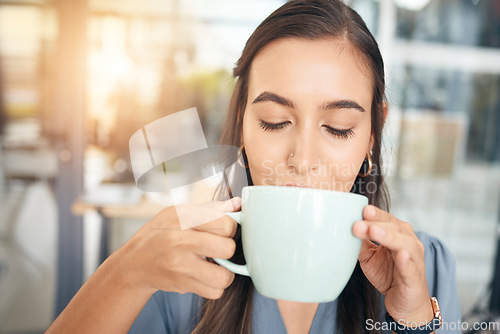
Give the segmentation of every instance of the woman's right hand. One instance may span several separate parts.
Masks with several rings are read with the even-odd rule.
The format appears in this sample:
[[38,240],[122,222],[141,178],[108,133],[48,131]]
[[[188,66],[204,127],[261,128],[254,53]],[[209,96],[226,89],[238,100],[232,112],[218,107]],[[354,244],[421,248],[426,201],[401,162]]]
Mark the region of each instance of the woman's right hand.
[[[241,199],[237,197],[224,202],[214,202],[210,203],[211,208],[219,212],[216,219],[204,224],[188,229],[182,230],[176,209],[172,207],[166,208],[143,226],[119,249],[107,260],[114,261],[114,268],[119,270],[119,275],[127,283],[136,288],[143,288],[151,294],[159,290],[182,293],[191,292],[208,299],[217,299],[221,297],[225,289],[232,283],[235,274],[223,267],[207,261],[206,257],[228,259],[232,257],[236,248],[236,244],[232,238],[237,230],[237,223],[223,212],[237,211],[241,205]],[[206,217],[197,217],[196,206],[183,208],[188,210],[183,212],[191,212],[191,220],[199,219],[202,223]]]
[[[234,275],[225,268],[207,261],[205,257],[231,258],[235,250],[235,243],[232,238],[236,230],[236,222],[223,212],[236,211],[241,205],[241,198],[234,198],[230,201],[209,203],[211,210],[205,206],[183,206],[180,211],[183,224],[187,221],[194,228],[182,230],[175,207],[170,207],[165,209],[139,229],[128,241],[108,258],[85,283],[45,333],[126,333],[153,293],[159,290],[183,293],[192,292],[208,299],[216,299],[222,296],[224,291],[233,281]],[[212,218],[207,218],[207,213],[213,214]],[[207,224],[199,225],[210,220]]]

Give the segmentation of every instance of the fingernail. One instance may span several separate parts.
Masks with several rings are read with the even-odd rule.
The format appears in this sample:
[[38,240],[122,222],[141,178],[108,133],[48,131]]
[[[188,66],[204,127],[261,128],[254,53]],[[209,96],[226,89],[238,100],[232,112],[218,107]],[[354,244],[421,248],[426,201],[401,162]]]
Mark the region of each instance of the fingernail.
[[373,217],[375,214],[375,208],[373,206],[369,206],[367,212],[368,216]]

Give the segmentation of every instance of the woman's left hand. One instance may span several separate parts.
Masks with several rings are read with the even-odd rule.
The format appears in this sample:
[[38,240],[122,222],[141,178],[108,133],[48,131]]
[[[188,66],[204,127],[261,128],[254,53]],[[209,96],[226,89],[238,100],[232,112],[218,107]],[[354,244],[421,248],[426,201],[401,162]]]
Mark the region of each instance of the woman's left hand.
[[385,306],[390,315],[397,321],[421,325],[432,321],[433,315],[426,278],[425,269],[424,247],[414,232],[412,227],[409,223],[399,220],[388,213],[372,205],[368,205],[363,211],[363,221],[356,222],[353,226],[353,235],[363,240],[358,260],[365,275],[372,285],[385,296]]

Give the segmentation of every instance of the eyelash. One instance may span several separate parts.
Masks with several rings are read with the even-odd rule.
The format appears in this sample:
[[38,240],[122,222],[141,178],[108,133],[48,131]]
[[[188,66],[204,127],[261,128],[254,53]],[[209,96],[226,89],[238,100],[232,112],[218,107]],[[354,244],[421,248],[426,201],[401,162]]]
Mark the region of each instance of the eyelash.
[[[347,129],[343,130],[335,129],[327,125],[323,125],[328,132],[338,138],[346,140],[353,136],[354,134],[353,130],[351,129]],[[261,120],[259,124],[261,128],[265,131],[274,131],[282,129],[292,122],[287,121],[279,123],[269,123],[262,120]]]
[[264,131],[270,131],[279,130],[287,126],[290,122],[288,121],[283,122],[279,123],[269,123],[262,120],[261,120],[259,124]]
[[345,140],[349,139],[349,138],[354,136],[354,133],[352,129],[348,129],[342,130],[332,128],[326,125],[324,125],[325,129],[330,133],[335,136]]

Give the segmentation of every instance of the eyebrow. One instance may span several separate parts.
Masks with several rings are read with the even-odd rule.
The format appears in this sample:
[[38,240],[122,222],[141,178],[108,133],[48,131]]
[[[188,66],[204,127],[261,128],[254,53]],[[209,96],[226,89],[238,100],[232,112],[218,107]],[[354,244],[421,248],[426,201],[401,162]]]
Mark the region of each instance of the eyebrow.
[[[335,101],[327,102],[320,107],[324,110],[345,109],[355,109],[365,113],[365,109],[356,102],[351,100],[337,100]],[[294,104],[292,102],[285,98],[276,94],[269,92],[263,92],[256,97],[252,103],[253,104],[260,102],[266,102],[264,101],[274,102],[289,108],[294,108]]]
[[328,110],[335,109],[341,109],[345,108],[352,109],[356,109],[360,111],[361,112],[365,112],[365,109],[358,104],[357,102],[350,100],[339,100],[335,101],[329,102],[322,106],[322,109]]
[[294,104],[290,101],[285,98],[270,92],[264,92],[260,94],[259,94],[252,103],[253,104],[266,101],[274,102],[287,107],[294,108]]

